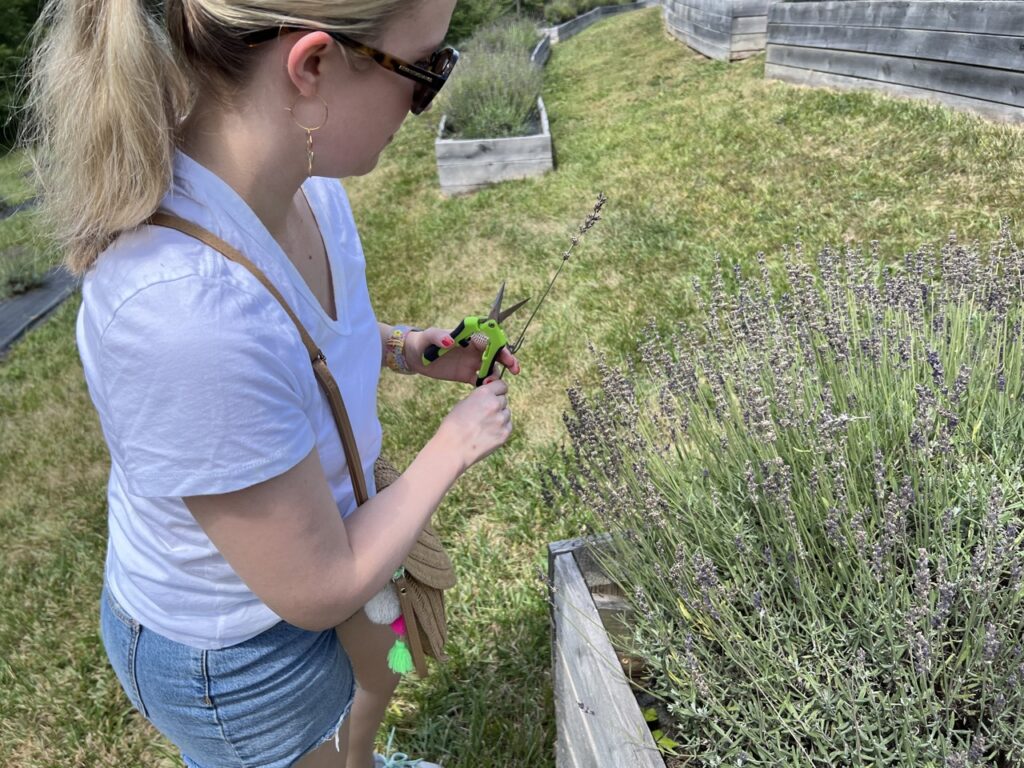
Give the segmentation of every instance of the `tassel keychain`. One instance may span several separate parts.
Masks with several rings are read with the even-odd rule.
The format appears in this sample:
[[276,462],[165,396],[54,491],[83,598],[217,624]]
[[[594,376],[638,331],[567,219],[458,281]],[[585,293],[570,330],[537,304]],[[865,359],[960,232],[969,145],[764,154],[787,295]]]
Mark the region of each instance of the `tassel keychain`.
[[[376,624],[389,625],[397,637],[387,656],[389,669],[399,675],[404,675],[412,671],[414,666],[409,648],[406,628],[395,586],[389,581],[366,605],[364,609],[370,621]],[[404,567],[400,567],[394,574],[393,579],[401,578],[405,572]]]
[[412,656],[406,641],[406,630],[404,617],[400,616],[390,624],[391,629],[398,635],[394,645],[389,652],[387,657],[389,669],[397,674],[402,675],[412,671],[414,667]]

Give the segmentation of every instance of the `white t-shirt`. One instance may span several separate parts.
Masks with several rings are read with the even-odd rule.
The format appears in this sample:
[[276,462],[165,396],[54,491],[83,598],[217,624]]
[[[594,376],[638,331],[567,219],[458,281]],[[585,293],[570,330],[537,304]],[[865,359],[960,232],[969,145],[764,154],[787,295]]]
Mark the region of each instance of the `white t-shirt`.
[[[173,640],[206,650],[230,646],[254,636],[280,620],[241,580],[197,524],[180,497],[239,490],[278,475],[295,466],[315,445],[341,515],[348,516],[356,505],[340,437],[297,330],[277,301],[246,269],[194,239],[169,228],[145,226],[119,236],[84,276],[76,339],[88,386],[112,457],[108,488],[109,530],[106,578],[113,595],[145,626]],[[173,186],[160,206],[211,231],[243,252],[275,285],[323,352],[341,390],[356,437],[371,495],[374,491],[372,469],[382,441],[375,401],[383,348],[366,284],[364,256],[346,195],[339,181],[311,177],[302,185],[328,252],[338,319],[332,321],[289,259],[245,202],[221,179],[179,151],[175,159]]]

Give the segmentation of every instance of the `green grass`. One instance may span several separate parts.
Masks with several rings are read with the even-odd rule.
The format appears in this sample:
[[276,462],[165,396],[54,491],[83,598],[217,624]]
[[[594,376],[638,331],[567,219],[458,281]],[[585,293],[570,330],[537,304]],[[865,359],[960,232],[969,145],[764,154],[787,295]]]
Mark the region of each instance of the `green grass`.
[[[558,170],[541,179],[506,183],[465,198],[443,199],[438,192],[432,142],[439,113],[407,123],[373,175],[347,182],[366,251],[371,295],[380,318],[454,326],[461,314],[485,312],[501,279],[508,279],[508,300],[540,295],[571,235],[602,190],[609,196],[602,220],[577,250],[537,319],[522,351],[523,373],[511,386],[517,431],[508,445],[460,481],[436,515],[439,531],[450,544],[460,579],[449,600],[451,663],[426,680],[403,683],[388,719],[401,733],[399,748],[411,754],[440,758],[448,768],[552,767],[554,737],[548,611],[537,572],[546,568],[545,542],[578,534],[583,523],[541,503],[538,468],[561,443],[564,389],[578,377],[592,379],[587,340],[614,356],[628,352],[649,317],[668,323],[690,312],[692,278],[709,278],[714,254],[746,267],[760,249],[777,265],[781,245],[801,236],[810,248],[845,238],[878,239],[893,260],[921,241],[940,241],[954,227],[965,237],[992,238],[1002,214],[1017,216],[1024,196],[1024,132],[927,106],[863,95],[807,90],[762,80],[763,58],[727,65],[708,61],[666,37],[657,9],[612,18],[555,47],[545,75],[545,102],[550,115]],[[173,765],[173,752],[129,708],[104,660],[95,629],[105,538],[104,498],[108,457],[73,346],[77,297],[14,349],[0,369],[0,636],[0,764],[31,768],[54,766]],[[399,463],[409,461],[464,389],[385,374],[381,400],[386,452]]]
[[60,258],[54,247],[42,233],[34,210],[24,210],[0,221],[0,300],[26,291],[38,285],[48,271],[59,263]]
[[11,205],[20,203],[33,196],[33,191],[27,177],[30,170],[30,164],[23,152],[17,151],[0,157],[0,203]]
[[[0,221],[0,300],[34,287],[59,260],[52,247],[40,233],[39,226],[31,210],[24,210]],[[23,152],[14,152],[0,158],[0,207],[15,205],[29,200],[34,194],[26,175],[31,167]]]

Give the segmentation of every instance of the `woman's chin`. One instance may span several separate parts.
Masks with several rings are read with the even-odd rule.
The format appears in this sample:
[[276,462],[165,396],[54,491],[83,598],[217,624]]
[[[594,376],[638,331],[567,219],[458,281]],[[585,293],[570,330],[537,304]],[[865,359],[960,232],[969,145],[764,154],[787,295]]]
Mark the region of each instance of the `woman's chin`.
[[380,158],[380,151],[374,155],[367,158],[364,162],[360,164],[359,168],[349,175],[358,176],[366,175],[376,168]]

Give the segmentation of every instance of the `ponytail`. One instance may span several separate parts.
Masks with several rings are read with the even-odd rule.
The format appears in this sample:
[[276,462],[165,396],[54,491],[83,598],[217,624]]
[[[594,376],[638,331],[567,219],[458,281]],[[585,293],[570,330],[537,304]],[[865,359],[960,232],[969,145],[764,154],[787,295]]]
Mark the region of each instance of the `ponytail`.
[[391,18],[410,7],[410,0],[97,0],[47,0],[34,32],[37,41],[30,61],[27,127],[21,142],[31,151],[42,198],[40,212],[63,254],[67,269],[81,276],[119,233],[136,226],[154,212],[170,186],[176,131],[190,110],[197,90],[243,85],[254,51],[243,42],[240,32],[282,26],[302,26],[339,31],[359,39],[377,35]]
[[189,82],[161,22],[149,14],[142,0],[48,0],[35,30],[38,41],[30,62],[27,130],[22,139],[32,155],[41,196],[40,213],[63,252],[66,267],[75,275],[82,275],[117,234],[140,223],[155,210],[170,184],[175,127],[187,112],[190,99]]

